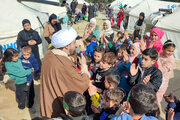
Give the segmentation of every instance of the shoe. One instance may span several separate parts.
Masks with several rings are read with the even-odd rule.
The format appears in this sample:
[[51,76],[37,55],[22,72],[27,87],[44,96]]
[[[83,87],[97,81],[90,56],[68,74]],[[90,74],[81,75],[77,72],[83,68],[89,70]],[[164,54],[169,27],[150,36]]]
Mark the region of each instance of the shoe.
[[35,108],[33,107],[28,109],[30,110],[29,111],[33,114],[37,113],[36,112]]

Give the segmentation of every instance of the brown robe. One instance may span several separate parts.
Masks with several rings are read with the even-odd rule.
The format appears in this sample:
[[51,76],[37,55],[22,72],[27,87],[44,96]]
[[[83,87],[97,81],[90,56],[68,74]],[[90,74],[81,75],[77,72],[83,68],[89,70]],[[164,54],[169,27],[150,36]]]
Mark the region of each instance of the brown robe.
[[62,98],[67,91],[76,91],[82,93],[88,89],[89,82],[89,78],[87,74],[83,73],[84,74],[79,73],[75,65],[68,57],[61,55],[54,54],[50,49],[46,54],[43,60],[42,65],[41,75],[40,92],[40,98],[41,114],[42,116],[51,117],[49,118],[55,117],[59,117],[61,113],[64,113],[64,111],[62,103]]

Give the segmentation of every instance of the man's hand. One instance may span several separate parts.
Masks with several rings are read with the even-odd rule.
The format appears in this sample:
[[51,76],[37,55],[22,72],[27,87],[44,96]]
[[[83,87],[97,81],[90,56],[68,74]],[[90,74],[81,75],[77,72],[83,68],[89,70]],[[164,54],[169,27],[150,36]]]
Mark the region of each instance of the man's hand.
[[86,60],[83,54],[84,53],[81,53],[81,57],[78,56],[79,62],[81,65],[85,64],[86,66]]
[[93,84],[92,86],[92,82],[89,86],[88,92],[90,96],[92,96],[96,95],[97,91],[97,89]]

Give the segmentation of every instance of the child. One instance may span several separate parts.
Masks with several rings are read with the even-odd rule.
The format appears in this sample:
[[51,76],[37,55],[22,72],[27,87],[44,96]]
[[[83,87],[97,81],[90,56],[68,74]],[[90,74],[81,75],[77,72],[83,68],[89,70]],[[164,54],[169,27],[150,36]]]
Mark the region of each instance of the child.
[[6,64],[3,67],[3,72],[5,72],[9,75],[8,76],[15,80],[16,88],[16,96],[18,103],[18,107],[20,111],[21,113],[25,107],[26,93],[24,90],[26,86],[27,82],[27,75],[30,75],[33,71],[34,70],[30,69],[25,70],[23,67],[20,59],[18,59],[18,51],[12,48],[8,48],[4,53],[3,62]]
[[[152,112],[156,117],[159,117],[159,113],[160,113],[157,103],[156,99],[156,95],[154,91],[154,90],[143,84],[136,84],[131,90],[131,91],[128,96],[127,102],[126,102],[124,114],[122,114],[122,110],[119,109],[111,120],[159,120],[153,116],[148,113]],[[147,116],[144,114],[148,114]]]
[[118,31],[115,36],[113,42],[116,43],[116,42],[121,40],[121,38],[122,40],[124,36],[122,32]]
[[116,56],[117,56],[116,59],[116,66],[118,67],[121,62],[123,59],[123,51],[126,51],[127,47],[126,49],[126,46],[123,45],[121,46],[117,49]]
[[81,94],[77,92],[73,91],[69,91],[67,92],[66,92],[63,99],[63,103],[64,109],[66,114],[61,114],[61,117],[51,119],[54,120],[89,120],[89,118],[85,113],[86,100],[85,97]]
[[97,108],[93,106],[92,107],[93,110],[95,114],[93,119],[96,120],[109,120],[114,116],[120,105],[121,100],[124,98],[124,93],[120,88],[116,87],[116,88],[108,90],[105,90],[103,94],[102,105],[103,109],[101,111]]
[[96,47],[95,47],[93,55],[94,55],[93,63],[91,65],[91,69],[94,75],[95,72],[96,74],[96,70],[99,68],[100,62],[102,58],[102,56],[103,56],[105,51],[103,47],[98,47],[100,46]]
[[113,14],[110,19],[111,27],[114,27],[114,21]]
[[176,47],[176,45],[170,40],[168,40],[164,43],[163,48],[163,52],[161,53],[160,54],[159,58],[157,63],[158,63],[159,68],[163,74],[163,81],[161,86],[157,93],[157,97],[159,105],[160,105],[160,103],[162,99],[163,95],[166,91],[168,86],[169,80],[170,75],[173,70],[174,62],[175,62],[174,58],[173,53]]
[[162,44],[161,40],[164,34],[164,30],[163,32],[160,28],[153,28],[150,33],[150,37],[151,41],[147,43],[146,48],[155,48],[158,52],[159,53],[163,52],[162,51]]
[[[128,94],[132,86],[128,84],[128,82],[127,81],[130,70],[130,68],[132,64],[132,62],[130,62],[129,57],[129,56],[126,50],[123,50],[122,53],[122,59],[117,69],[118,72],[120,76],[120,84],[117,86],[121,88]],[[125,99],[127,97],[126,95]]]
[[149,48],[145,50],[142,53],[141,65],[136,66],[134,63],[131,65],[130,72],[128,79],[128,83],[133,86],[136,84],[141,83],[143,83],[152,88],[156,92],[158,91],[161,85],[162,81],[162,73],[159,69],[155,67],[154,63],[155,63],[158,57],[158,53],[156,49],[154,48]]
[[[86,64],[88,69],[89,75],[88,73],[90,81],[92,78],[93,72],[92,74],[91,67],[92,66],[90,66],[92,62],[92,60],[90,56],[86,54],[84,56],[86,60]],[[80,62],[78,66],[80,66],[76,69],[79,71],[81,71],[80,65],[81,67]]]
[[[31,48],[28,46],[26,46],[22,48],[22,56],[20,58],[23,66],[25,70],[30,69],[34,69],[34,72],[37,74],[39,72],[39,68],[37,60],[32,52]],[[32,107],[34,103],[34,99],[35,95],[34,90],[33,73],[33,71],[31,74],[27,76],[27,81],[26,88],[27,94],[28,104],[28,108],[32,108]]]
[[[114,73],[111,73],[105,76],[104,86],[105,84],[105,89],[109,90],[112,89],[116,88],[119,84],[120,82],[120,78],[118,74]],[[88,90],[90,96],[91,96],[90,100],[91,98],[92,104],[93,105],[97,107],[99,107],[100,103],[100,94],[96,93],[98,92],[96,88],[93,88],[96,86],[90,86]]]
[[86,40],[87,48],[85,52],[85,54],[88,54],[93,60],[93,51],[94,47],[97,47],[99,45],[97,43],[93,41],[92,43],[92,38],[95,36],[90,35]]
[[93,84],[98,88],[102,90],[102,91],[105,90],[104,79],[105,81],[105,76],[111,72],[114,72],[114,68],[116,60],[116,57],[114,53],[113,52],[109,52],[104,54],[100,63],[100,65],[99,70],[98,68],[95,74],[94,73],[92,80],[93,78],[94,82]]
[[137,42],[133,43],[130,47],[130,55],[129,53],[130,62],[133,62],[136,57],[138,57],[138,56],[140,53],[140,46],[139,48],[140,44],[139,42]]
[[135,35],[134,38],[134,44],[136,42],[140,42],[141,40],[141,35],[139,33]]
[[180,101],[176,99],[176,96],[174,96],[171,94],[166,94],[163,96],[165,100],[168,104],[167,107],[166,120],[179,120],[180,118]]

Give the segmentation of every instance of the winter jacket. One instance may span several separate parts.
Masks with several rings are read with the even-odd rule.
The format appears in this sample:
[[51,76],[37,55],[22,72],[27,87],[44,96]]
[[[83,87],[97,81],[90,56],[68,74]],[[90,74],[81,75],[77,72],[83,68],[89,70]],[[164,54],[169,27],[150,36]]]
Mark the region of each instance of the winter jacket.
[[100,69],[97,69],[96,73],[93,75],[92,80],[94,80],[94,83],[93,84],[97,87],[103,90],[105,90],[104,79],[105,81],[105,76],[110,73],[113,72],[115,72],[115,69],[112,67],[106,71],[103,71],[103,70],[99,68]]
[[[124,115],[118,116],[114,115],[114,117],[110,120],[133,120],[133,118],[127,113],[122,114]],[[158,119],[152,116],[148,116],[144,115],[143,116],[140,120],[158,120]]]
[[154,66],[156,65],[152,65],[152,66],[144,70],[144,71],[143,73],[143,68],[140,66],[138,66],[139,70],[138,68],[138,72],[137,74],[133,76],[130,74],[129,73],[129,77],[128,80],[127,80],[129,84],[133,86],[139,83],[142,83],[143,79],[148,75],[151,75],[150,78],[149,82],[146,84],[153,89],[154,89],[155,92],[157,92],[160,87],[162,83],[162,73],[159,69]]
[[23,84],[27,82],[27,80],[26,76],[31,74],[32,73],[32,69],[27,69],[26,71],[23,67],[20,59],[17,60],[19,61],[13,62],[14,61],[9,62],[5,62],[5,67],[7,72],[5,72],[9,75],[8,76],[15,80],[15,83],[18,84]]
[[85,54],[88,54],[93,60],[94,56],[93,58],[93,53],[94,49],[93,51],[94,47],[97,47],[99,45],[95,42],[91,42],[87,47],[86,52],[85,50]]
[[[35,58],[34,54],[31,54],[30,58],[26,59],[23,57],[23,55],[20,57],[22,64],[25,70],[29,69],[34,68],[35,73],[41,72],[39,70],[39,68],[38,63],[36,58]],[[31,73],[31,74],[27,76],[27,83],[31,83],[31,82],[33,79],[33,73]]]
[[110,120],[112,117],[113,119],[113,117],[117,111],[119,109],[117,108],[113,108],[115,109],[110,108],[112,109],[102,109],[100,113],[96,113],[93,118],[93,120]]

